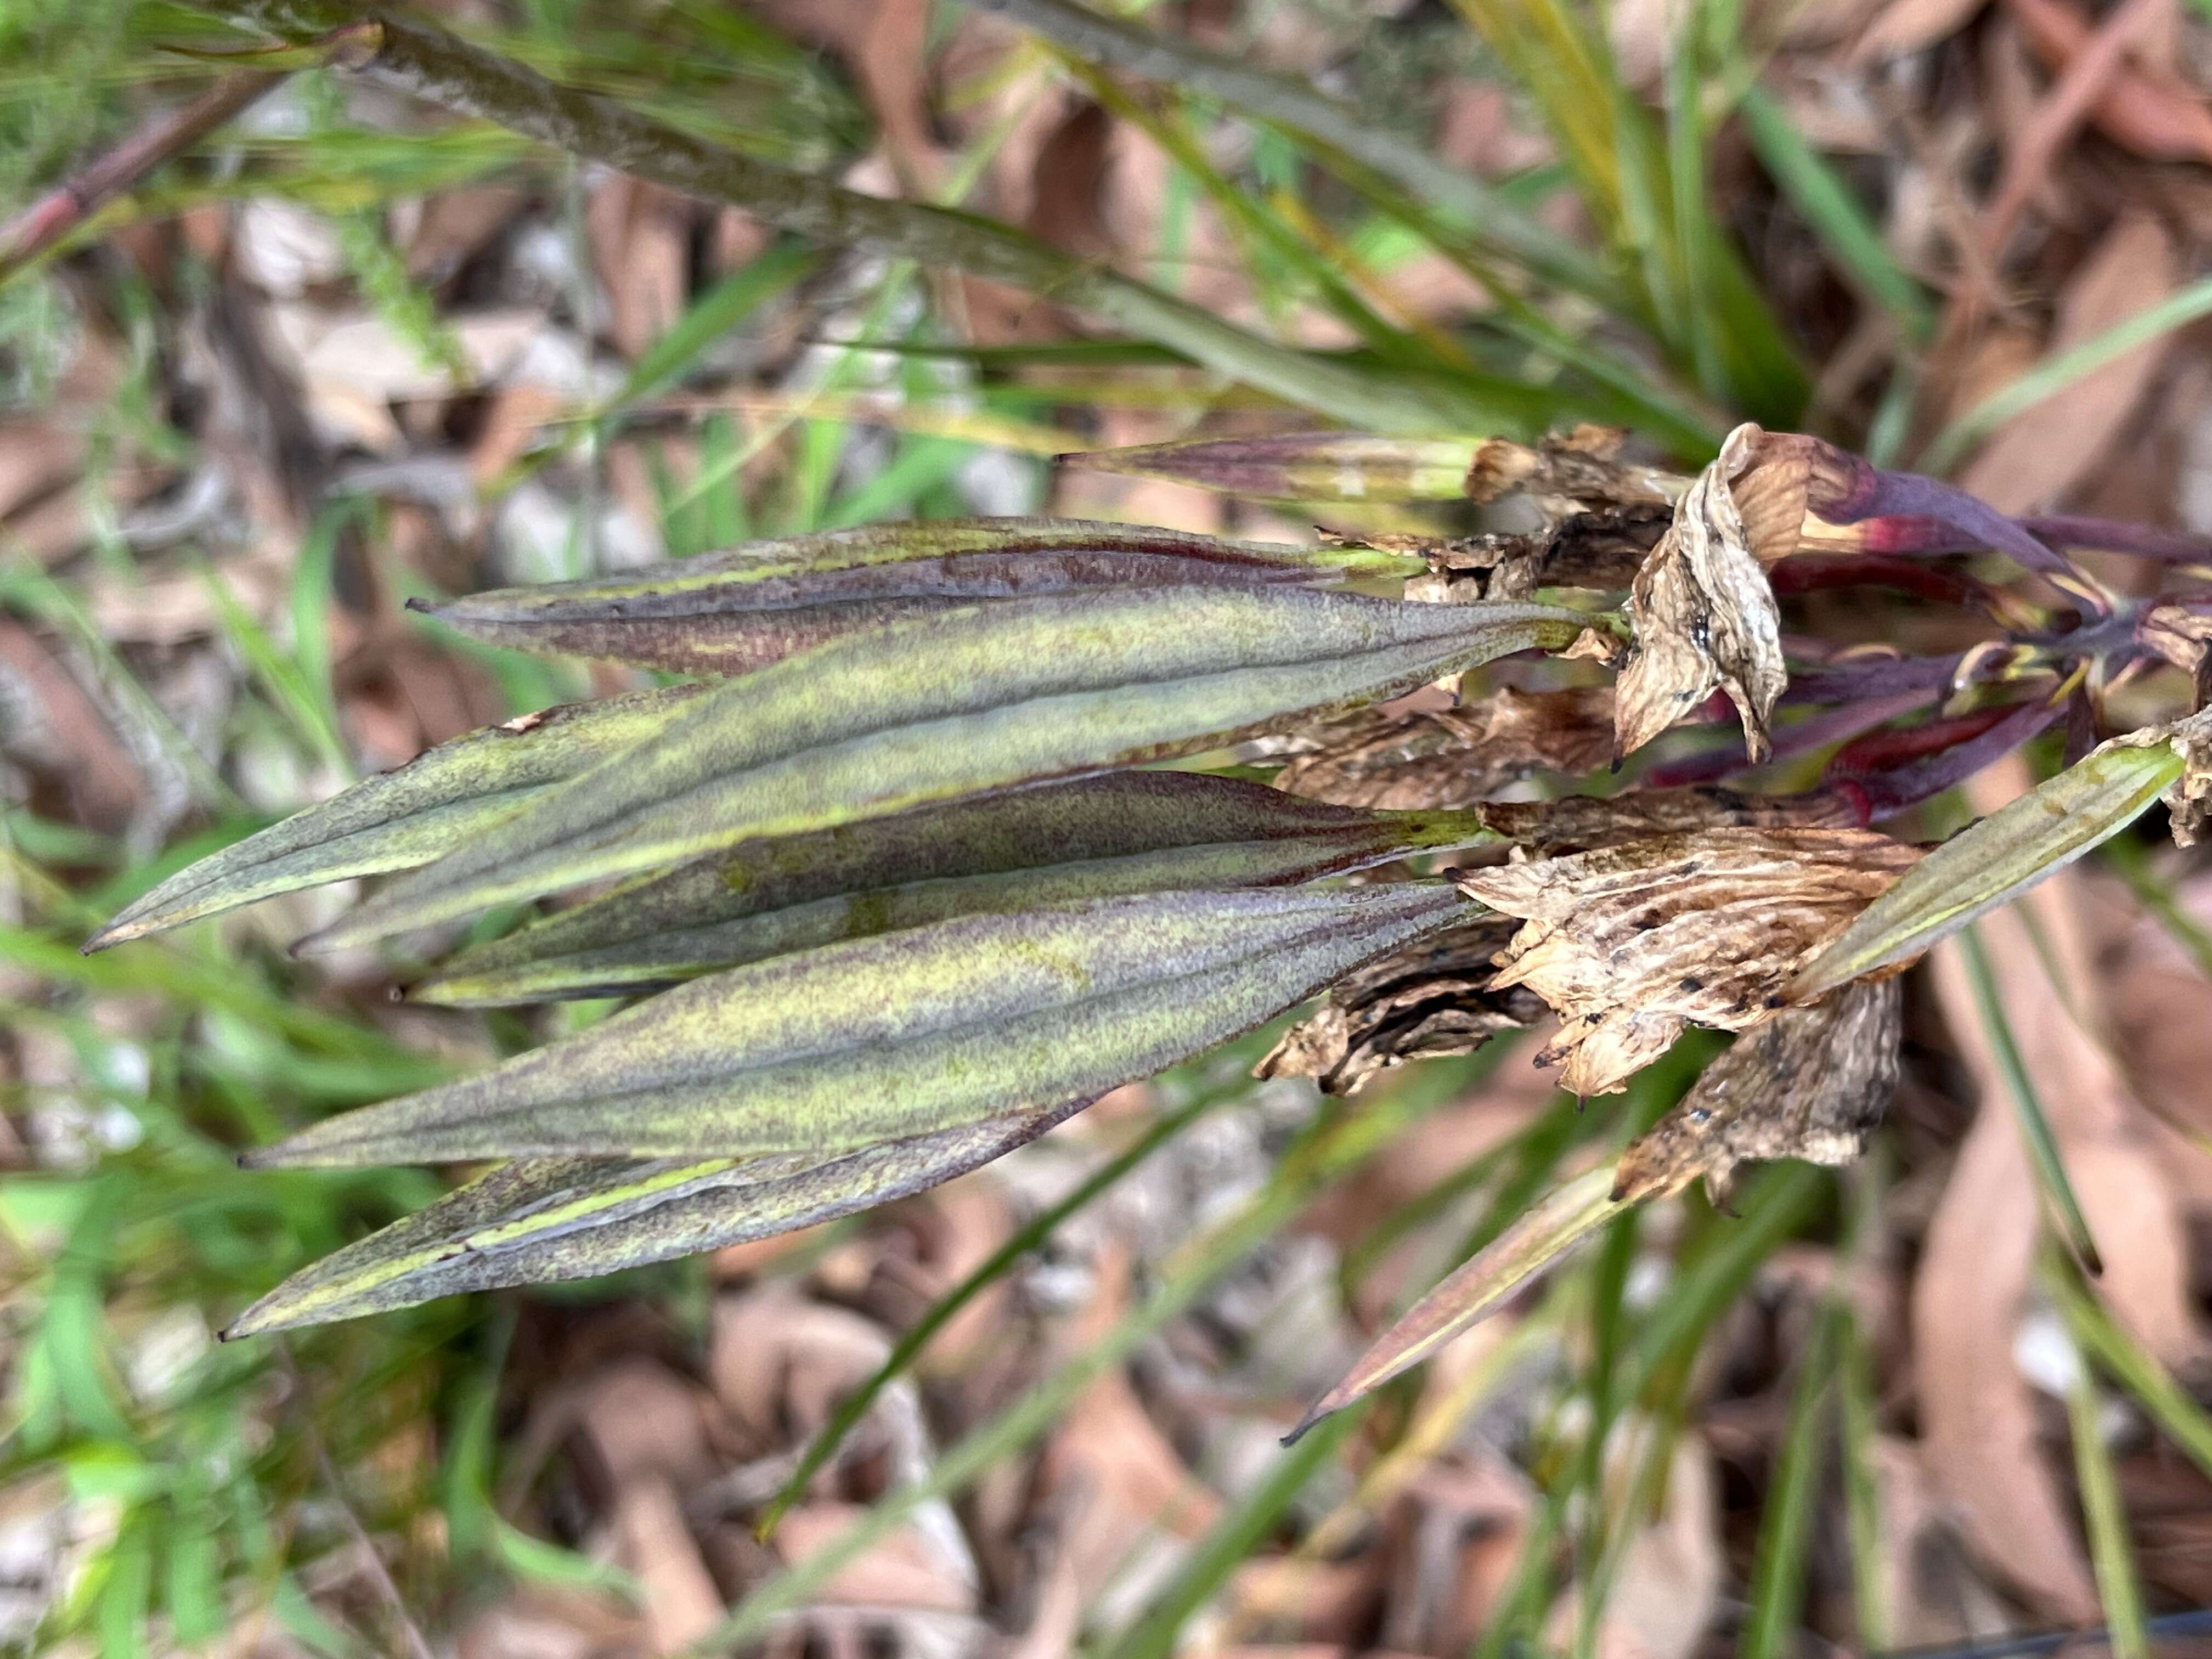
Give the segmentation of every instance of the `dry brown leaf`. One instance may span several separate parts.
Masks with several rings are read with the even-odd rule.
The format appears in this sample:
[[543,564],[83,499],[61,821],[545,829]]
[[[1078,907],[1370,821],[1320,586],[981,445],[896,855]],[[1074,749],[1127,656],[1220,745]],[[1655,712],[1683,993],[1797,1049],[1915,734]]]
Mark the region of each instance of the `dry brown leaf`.
[[[73,674],[28,629],[0,615],[0,708],[15,705],[9,729],[0,734],[0,751],[52,772],[67,792],[75,819],[90,827],[116,831],[127,826],[147,790],[140,769],[97,703]],[[31,706],[23,709],[9,691],[26,698]]]
[[649,1476],[618,1493],[613,1515],[620,1563],[640,1579],[649,1651],[667,1656],[685,1651],[714,1628],[724,1613],[724,1604],[690,1533],[675,1490],[665,1479]]
[[577,1419],[610,1486],[619,1491],[649,1477],[663,1478],[686,1491],[712,1474],[714,1461],[708,1445],[702,1399],[696,1388],[659,1361],[640,1357],[617,1362],[583,1383]]
[[2017,1324],[2030,1286],[2039,1231],[2039,1203],[2027,1158],[1981,1026],[1970,981],[1955,941],[1948,941],[1933,954],[1934,979],[1949,1026],[1983,1087],[1981,1104],[1927,1231],[1911,1301],[1911,1353],[1923,1457],[1934,1484],[1948,1500],[1977,1558],[2049,1618],[2070,1625],[2087,1625],[2098,1619],[2098,1597],[2038,1435],[2033,1395],[2012,1358]]
[[[2051,398],[2007,422],[1976,455],[1961,480],[1966,489],[2008,514],[2020,514],[2054,502],[2091,474],[2122,434],[2161,362],[2161,348],[2151,343],[2075,380],[2063,397]],[[2172,239],[2156,219],[2138,211],[2122,217],[2076,273],[2060,302],[2050,351],[2059,354],[2164,299],[2175,285],[2177,262]]]
[[898,179],[912,195],[931,195],[944,160],[932,136],[924,87],[928,70],[928,27],[931,9],[925,0],[755,0],[766,20],[809,45],[827,48],[843,59],[866,99]]
[[1887,1108],[1899,1076],[1903,1006],[1899,980],[1853,982],[1810,1007],[1791,1008],[1745,1034],[1706,1066],[1686,1097],[1624,1152],[1616,1170],[1615,1202],[1673,1194],[1701,1176],[1716,1206],[1723,1203],[1735,1169],[1740,1163],[1791,1158],[1837,1166],[1856,1161]]
[[720,1297],[716,1304],[708,1372],[714,1394],[733,1419],[770,1443],[787,1424],[808,1431],[823,1422],[842,1396],[870,1376],[890,1352],[890,1340],[878,1326],[853,1312],[811,1301],[787,1281],[777,1280]]
[[1469,1053],[1498,1032],[1532,1024],[1548,1012],[1540,998],[1525,989],[1491,990],[1495,958],[1519,927],[1515,920],[1499,915],[1451,928],[1364,968],[1335,984],[1320,1009],[1291,1028],[1255,1069],[1256,1077],[1312,1077],[1330,1094],[1351,1094],[1380,1073],[1411,1060]]
[[1603,766],[1611,757],[1613,695],[1609,685],[1546,692],[1526,692],[1506,687],[1459,707],[1428,709],[1395,705],[1361,710],[1310,731],[1316,747],[1293,758],[1275,778],[1277,787],[1297,795],[1342,805],[1387,809],[1453,808],[1472,805],[1541,769],[1580,774]]
[[1488,505],[1510,496],[1522,496],[1554,520],[1596,508],[1638,504],[1672,504],[1690,482],[1678,474],[1618,459],[1628,434],[1624,429],[1582,424],[1565,432],[1547,434],[1532,447],[1495,437],[1477,447],[1464,483],[1467,497],[1478,505]]
[[2177,845],[2185,848],[2212,836],[2212,708],[2206,708],[2171,727],[2170,740],[2184,761],[2184,773],[2160,797],[2167,810],[2172,835]]
[[[888,1607],[926,1608],[959,1613],[973,1611],[975,1597],[923,1535],[912,1528],[902,1527],[841,1569],[813,1596],[814,1602]],[[865,1506],[820,1501],[795,1508],[779,1522],[772,1541],[787,1565],[797,1565],[827,1547],[867,1516]]]
[[[1221,1500],[1188,1469],[1139,1401],[1122,1367],[1102,1372],[1066,1413],[1042,1458],[1042,1486],[1061,1502],[1066,1520],[1061,1545],[1088,1605],[1127,1562],[1129,1551],[1158,1528],[1187,1539],[1201,1535],[1218,1517]],[[1064,1335],[1070,1352],[1079,1352],[1101,1339],[1127,1309],[1131,1267],[1129,1247],[1118,1239],[1108,1242],[1095,1261],[1097,1281],[1091,1300]]]
[[1850,56],[1855,62],[1867,64],[1917,52],[1960,32],[1982,8],[1985,0],[1893,0],[1874,20],[1853,47]]
[[1527,985],[1562,1016],[1563,1030],[1539,1058],[1565,1062],[1560,1085],[1581,1096],[1608,1092],[1664,1051],[1689,1024],[1741,1031],[1779,1011],[1776,994],[1795,969],[1830,940],[1919,857],[1918,850],[1869,830],[1719,829],[1458,874],[1462,891],[1526,921],[1504,954],[1494,988]]
[[[2100,131],[2115,143],[2149,160],[2212,161],[2212,112],[2202,94],[2178,76],[2137,61],[2121,70],[2092,107],[2091,118]],[[2065,0],[2005,0],[2008,10],[2021,27],[2033,52],[2048,68],[2059,72],[2090,45],[2094,26]]]
[[1779,635],[1778,609],[1763,566],[1796,550],[1811,459],[1801,444],[1766,445],[1761,428],[1746,423],[1730,433],[1717,459],[1699,475],[1677,507],[1672,526],[1635,576],[1627,608],[1636,635],[1618,682],[1615,708],[1617,748],[1625,756],[1696,710],[1717,688],[1724,691],[1740,711],[1751,758],[1762,761],[1769,751],[1767,720],[1789,681]]

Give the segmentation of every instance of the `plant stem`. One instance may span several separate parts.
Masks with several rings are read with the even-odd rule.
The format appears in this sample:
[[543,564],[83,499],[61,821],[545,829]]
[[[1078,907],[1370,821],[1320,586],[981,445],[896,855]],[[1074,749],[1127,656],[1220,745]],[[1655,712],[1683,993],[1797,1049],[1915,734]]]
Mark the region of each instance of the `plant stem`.
[[[488,120],[563,150],[701,198],[727,203],[807,240],[835,247],[862,246],[932,266],[957,268],[1074,307],[1170,349],[1243,384],[1355,426],[1391,433],[1480,429],[1486,423],[1481,403],[1443,385],[1419,385],[1266,340],[1148,284],[1070,257],[1023,233],[951,209],[861,195],[824,180],[713,144],[612,101],[553,82],[427,23],[384,15],[377,20],[381,42],[362,71],[387,86],[457,112]],[[209,9],[235,25],[301,43],[362,20],[339,0],[219,0]]]

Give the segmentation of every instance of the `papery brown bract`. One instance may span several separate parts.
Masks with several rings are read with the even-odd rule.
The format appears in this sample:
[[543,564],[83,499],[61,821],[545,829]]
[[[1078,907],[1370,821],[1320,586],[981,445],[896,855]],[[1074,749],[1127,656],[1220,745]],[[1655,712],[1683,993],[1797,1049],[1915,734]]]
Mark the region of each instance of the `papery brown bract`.
[[1735,1169],[1741,1163],[1790,1158],[1836,1166],[1856,1160],[1887,1109],[1899,1077],[1902,1020],[1901,981],[1894,977],[1852,982],[1810,1006],[1788,1009],[1739,1036],[1732,1047],[1709,1063],[1685,1098],[1625,1151],[1617,1166],[1613,1199],[1625,1203],[1671,1194],[1701,1177],[1716,1205],[1723,1204]]
[[1776,995],[1791,975],[1917,860],[1918,850],[1868,830],[1721,829],[1646,840],[1563,857],[1458,873],[1462,890],[1526,922],[1504,955],[1495,986],[1527,985],[1562,1016],[1564,1028],[1540,1058],[1547,1063],[1565,1062],[1560,1085],[1581,1096],[1608,1092],[1660,1054],[1691,1024],[1738,1031],[1771,1018],[1782,1005]]
[[1627,607],[1635,637],[1616,689],[1617,750],[1625,756],[1696,710],[1716,689],[1724,691],[1740,712],[1753,759],[1763,759],[1770,748],[1767,727],[1773,707],[1788,685],[1777,605],[1753,532],[1778,558],[1795,550],[1802,515],[1802,479],[1785,477],[1777,490],[1752,489],[1748,496],[1755,517],[1747,521],[1737,499],[1738,487],[1759,484],[1762,429],[1748,423],[1731,432],[1717,460],[1702,472],[1679,504],[1671,527],[1636,575]]
[[1610,757],[1612,688],[1599,686],[1548,692],[1526,692],[1507,687],[1454,708],[1437,709],[1378,708],[1357,712],[1302,733],[1315,747],[1295,757],[1275,778],[1276,787],[1294,794],[1345,805],[1401,809],[1468,806],[1540,769],[1579,774],[1602,766]]
[[1577,587],[1601,591],[1625,589],[1673,521],[1673,508],[1662,502],[1641,501],[1576,513],[1536,532],[1484,533],[1448,539],[1376,535],[1359,539],[1355,544],[1418,553],[1430,566],[1430,574],[1407,582],[1407,598],[1433,603],[1462,604],[1528,597],[1543,587]]
[[1382,1072],[1413,1060],[1469,1053],[1501,1031],[1525,1027],[1546,1017],[1548,1009],[1535,994],[1517,987],[1492,990],[1497,957],[1519,925],[1511,917],[1492,915],[1450,927],[1356,970],[1333,987],[1320,1008],[1292,1027],[1255,1068],[1255,1077],[1312,1077],[1327,1094],[1350,1094]]

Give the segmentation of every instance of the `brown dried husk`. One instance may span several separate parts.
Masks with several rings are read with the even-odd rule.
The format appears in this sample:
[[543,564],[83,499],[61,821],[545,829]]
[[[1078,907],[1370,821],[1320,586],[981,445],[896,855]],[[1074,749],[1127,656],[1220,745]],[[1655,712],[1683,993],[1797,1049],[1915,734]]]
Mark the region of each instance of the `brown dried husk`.
[[1374,708],[1357,712],[1314,730],[1312,751],[1298,755],[1277,775],[1276,786],[1291,793],[1334,804],[1389,809],[1455,808],[1472,805],[1540,769],[1581,774],[1606,764],[1612,749],[1612,687],[1602,686],[1550,692],[1528,692],[1505,688],[1459,707],[1442,709]]
[[1516,987],[1493,990],[1496,957],[1518,927],[1514,918],[1495,915],[1454,927],[1358,970],[1334,986],[1322,1007],[1291,1029],[1254,1070],[1257,1077],[1311,1077],[1328,1094],[1351,1094],[1380,1073],[1411,1060],[1466,1054],[1503,1030],[1522,1028],[1546,1017],[1548,1010],[1535,994]]
[[1763,760],[1771,750],[1767,728],[1772,708],[1788,684],[1777,605],[1764,565],[1796,550],[1804,514],[1809,459],[1796,443],[1769,443],[1762,428],[1747,423],[1730,433],[1717,459],[1702,472],[1679,504],[1671,527],[1635,576],[1627,607],[1635,637],[1618,684],[1615,713],[1618,751],[1625,756],[1696,710],[1716,689],[1724,691],[1740,712],[1752,760]]
[[1624,1202],[1672,1194],[1700,1177],[1716,1205],[1723,1202],[1735,1168],[1742,1162],[1791,1158],[1834,1166],[1856,1161],[1885,1112],[1898,1080],[1902,1021],[1901,981],[1894,977],[1852,982],[1813,1006],[1787,1009],[1746,1033],[1708,1066],[1683,1101],[1625,1151],[1617,1166],[1613,1200]]
[[1611,1091],[1659,1054],[1691,1024],[1739,1031],[1772,1018],[1781,1007],[1777,994],[1790,975],[1919,858],[1919,850],[1865,830],[1726,828],[1649,839],[1553,859],[1461,872],[1458,884],[1470,896],[1526,921],[1503,957],[1493,988],[1526,985],[1563,1017],[1563,1030],[1539,1059],[1565,1065],[1561,1085],[1582,1096]]

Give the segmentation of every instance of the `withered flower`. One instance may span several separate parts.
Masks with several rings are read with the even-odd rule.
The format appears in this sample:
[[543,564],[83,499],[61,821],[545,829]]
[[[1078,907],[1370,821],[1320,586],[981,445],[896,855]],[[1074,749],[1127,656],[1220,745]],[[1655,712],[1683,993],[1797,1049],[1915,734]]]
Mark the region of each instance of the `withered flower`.
[[2212,703],[2212,614],[2179,605],[2163,605],[2152,607],[2138,623],[2138,635],[2144,646],[2167,662],[2188,673],[2191,678],[2195,704],[2200,708]]
[[1670,503],[1680,495],[1688,481],[1678,474],[1619,459],[1628,434],[1622,429],[1581,423],[1565,432],[1548,434],[1532,447],[1498,438],[1486,441],[1476,448],[1463,485],[1467,497],[1478,505],[1487,505],[1511,495],[1525,497],[1553,520],[1593,508],[1640,503]]
[[1764,566],[1796,551],[1804,516],[1810,458],[1802,446],[1747,423],[1730,433],[1717,459],[1699,475],[1677,507],[1672,525],[1634,578],[1628,608],[1636,636],[1619,682],[1615,715],[1618,750],[1628,754],[1696,709],[1716,689],[1723,690],[1740,711],[1752,760],[1763,760],[1769,751],[1768,720],[1788,683],[1776,600]]
[[1547,1006],[1534,993],[1518,987],[1492,989],[1496,958],[1519,925],[1508,915],[1487,915],[1441,932],[1354,972],[1334,987],[1320,1009],[1291,1028],[1255,1069],[1255,1077],[1312,1077],[1328,1094],[1351,1094],[1379,1073],[1412,1060],[1466,1054],[1501,1031],[1526,1026],[1547,1016]]
[[1836,1166],[1856,1160],[1884,1114],[1899,1078],[1901,1032],[1901,981],[1893,977],[1851,982],[1810,1006],[1787,1009],[1744,1035],[1707,1066],[1684,1100],[1626,1150],[1617,1165],[1613,1197],[1617,1203],[1669,1195],[1701,1176],[1714,1203],[1723,1203],[1735,1165],[1747,1161],[1790,1158]]
[[1340,805],[1393,809],[1457,808],[1478,803],[1540,768],[1577,774],[1604,765],[1611,755],[1613,688],[1601,686],[1547,692],[1526,692],[1505,687],[1459,707],[1442,709],[1370,708],[1328,722],[1314,733],[1316,747],[1295,757],[1275,779],[1279,787],[1295,794]]
[[1455,539],[1371,538],[1370,542],[1392,550],[1414,552],[1429,561],[1431,574],[1407,582],[1405,597],[1422,602],[1458,604],[1528,597],[1542,587],[1575,587],[1606,591],[1624,589],[1673,521],[1673,508],[1667,501],[1644,501],[1575,512],[1537,531],[1518,533],[1487,532]]
[[1582,1096],[1609,1092],[1665,1050],[1690,1023],[1736,1031],[1764,1022],[1779,1011],[1778,988],[1919,857],[1919,850],[1864,830],[1725,828],[1654,838],[1577,854],[1460,872],[1462,891],[1525,922],[1503,956],[1494,988],[1526,985],[1562,1016],[1563,1030],[1539,1058],[1544,1063],[1565,1062],[1561,1085]]

